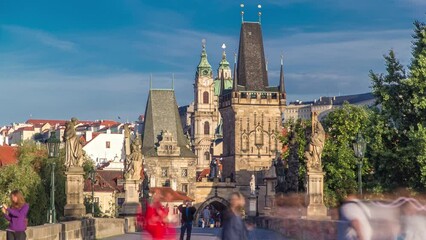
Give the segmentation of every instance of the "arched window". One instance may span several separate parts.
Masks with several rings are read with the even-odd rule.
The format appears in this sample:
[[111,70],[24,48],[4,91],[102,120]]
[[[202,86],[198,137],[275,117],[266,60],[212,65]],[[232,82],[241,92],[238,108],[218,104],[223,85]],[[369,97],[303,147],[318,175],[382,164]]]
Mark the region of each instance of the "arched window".
[[210,161],[210,153],[209,152],[205,152],[204,154],[205,158],[206,161]]
[[204,104],[208,104],[209,102],[209,94],[206,90],[203,94],[203,102]]
[[206,135],[210,134],[210,126],[208,121],[207,120],[204,124],[204,134]]

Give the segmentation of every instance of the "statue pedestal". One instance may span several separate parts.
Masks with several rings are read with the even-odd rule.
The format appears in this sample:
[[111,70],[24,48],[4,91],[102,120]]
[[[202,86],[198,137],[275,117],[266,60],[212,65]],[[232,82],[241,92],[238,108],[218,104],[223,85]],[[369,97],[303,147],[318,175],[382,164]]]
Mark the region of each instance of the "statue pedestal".
[[307,192],[305,200],[307,207],[307,218],[328,218],[327,213],[327,209],[324,204],[323,199],[323,186],[324,172],[307,172]]
[[255,215],[256,217],[256,197],[252,195],[250,195],[248,199],[249,199],[249,209],[248,216],[254,217]]
[[125,196],[125,202],[124,202],[121,210],[120,213],[121,216],[133,216],[137,214],[138,210],[141,205],[139,201],[139,197],[138,190],[140,184],[140,180],[134,180],[128,179],[130,180],[125,180],[124,184]]
[[83,167],[71,166],[66,173],[66,183],[65,187],[66,195],[66,204],[64,208],[64,216],[66,220],[80,219],[86,215],[86,209],[84,203],[84,198],[83,194],[84,186],[84,172]]

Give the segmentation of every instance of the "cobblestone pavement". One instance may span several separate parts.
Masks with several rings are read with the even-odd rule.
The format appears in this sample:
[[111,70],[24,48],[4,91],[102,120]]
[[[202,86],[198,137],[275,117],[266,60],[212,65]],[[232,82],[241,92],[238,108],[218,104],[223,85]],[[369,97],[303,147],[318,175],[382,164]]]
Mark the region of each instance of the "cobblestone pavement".
[[[220,228],[213,229],[193,228],[192,237],[191,235],[191,240],[214,240],[218,239],[217,237],[220,233]],[[274,232],[266,230],[260,229],[256,229],[251,231],[249,240],[284,240],[285,238],[278,234]],[[106,240],[149,240],[152,238],[145,232],[140,233],[131,233],[124,235],[114,237],[105,239]]]

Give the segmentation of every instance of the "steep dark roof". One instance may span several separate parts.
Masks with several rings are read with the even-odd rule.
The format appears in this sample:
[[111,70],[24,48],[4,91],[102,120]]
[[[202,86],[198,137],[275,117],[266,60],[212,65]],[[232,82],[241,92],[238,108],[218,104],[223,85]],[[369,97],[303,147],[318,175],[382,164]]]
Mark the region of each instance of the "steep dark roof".
[[[111,192],[115,191],[120,192],[124,192],[123,185],[119,185],[118,182],[123,179],[123,173],[120,171],[103,170],[99,170],[97,171],[96,172],[96,182],[94,185],[94,191],[97,192]],[[86,179],[84,183],[84,192],[88,192],[92,191],[91,183],[91,179]]]
[[264,50],[262,32],[260,23],[256,23],[244,22],[241,27],[239,48],[238,59],[238,70],[237,68],[238,75],[237,79],[238,81],[238,85],[245,86],[246,90],[251,91],[264,91],[268,84],[268,80],[266,68],[266,64]]
[[174,90],[161,90],[153,89],[150,90],[145,113],[145,118],[143,134],[143,144],[142,151],[145,156],[156,156],[156,147],[159,141],[162,131],[168,130],[172,134],[174,139],[176,140],[181,152],[181,156],[186,157],[195,157],[194,153],[187,147],[187,140],[183,133],[181,122],[175,97]]

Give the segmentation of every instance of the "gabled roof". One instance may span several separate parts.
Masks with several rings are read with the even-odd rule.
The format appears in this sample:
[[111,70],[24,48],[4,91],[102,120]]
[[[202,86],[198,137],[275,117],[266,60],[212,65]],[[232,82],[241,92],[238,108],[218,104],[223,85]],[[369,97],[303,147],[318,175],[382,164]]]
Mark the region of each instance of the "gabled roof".
[[160,202],[169,202],[188,201],[193,201],[195,200],[189,197],[184,193],[179,191],[174,191],[172,188],[168,187],[151,187],[149,191],[151,192],[149,193],[157,193],[157,192],[161,193],[162,197],[160,198]]
[[187,147],[187,140],[183,132],[181,122],[175,97],[174,90],[166,90],[150,89],[146,106],[144,127],[143,134],[143,143],[142,151],[145,156],[157,156],[156,149],[158,142],[163,131],[167,131],[170,132],[180,148],[180,156],[185,157],[195,157],[194,153]]
[[6,146],[0,146],[0,167],[7,165],[14,164],[15,164],[18,162],[17,149],[16,147]]
[[[94,191],[97,192],[112,192],[114,191],[121,192],[125,191],[122,185],[118,186],[118,180],[123,179],[123,172],[119,171],[99,170],[97,171],[96,172],[96,178],[97,182],[94,186]],[[92,188],[90,179],[86,179],[84,185],[84,191],[87,192],[92,191]]]

